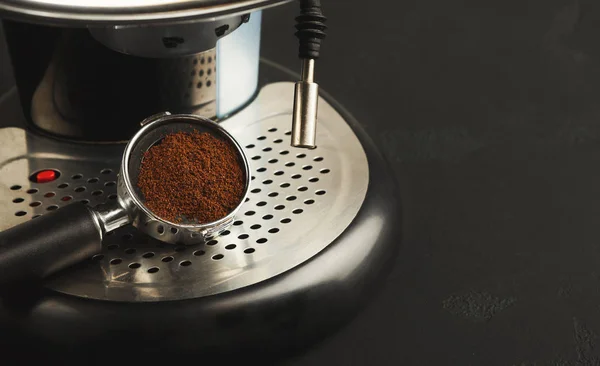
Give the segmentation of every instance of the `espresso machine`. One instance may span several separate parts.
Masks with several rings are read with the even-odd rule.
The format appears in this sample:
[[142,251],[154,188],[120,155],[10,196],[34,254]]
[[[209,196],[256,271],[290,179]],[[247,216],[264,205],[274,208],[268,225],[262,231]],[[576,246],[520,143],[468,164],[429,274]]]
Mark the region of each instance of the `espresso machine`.
[[220,123],[244,149],[250,163],[250,193],[231,227],[202,245],[165,244],[127,225],[105,236],[100,251],[36,284],[7,289],[0,295],[0,327],[4,344],[35,344],[43,355],[73,350],[83,354],[132,349],[154,358],[157,352],[232,355],[232,350],[262,355],[300,349],[330,334],[350,319],[374,295],[398,249],[401,236],[399,193],[386,163],[376,146],[349,112],[315,84],[321,40],[325,37],[325,18],[317,0],[299,1],[296,31],[299,40],[301,75],[260,57],[262,11],[289,1],[279,0],[164,0],[144,1],[0,0],[0,13],[10,66],[15,85],[0,97],[0,223],[0,232],[70,205],[100,207],[117,199],[117,177],[125,143],[140,127],[140,122],[166,111],[204,116]]

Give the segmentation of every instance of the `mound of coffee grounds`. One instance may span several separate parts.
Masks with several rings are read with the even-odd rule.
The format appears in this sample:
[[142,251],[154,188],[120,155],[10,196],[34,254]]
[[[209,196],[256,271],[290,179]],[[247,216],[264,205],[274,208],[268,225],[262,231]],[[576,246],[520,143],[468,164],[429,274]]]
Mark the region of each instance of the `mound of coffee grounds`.
[[239,205],[243,197],[245,182],[244,170],[240,164],[235,148],[228,142],[210,134],[196,132],[181,132],[168,135],[158,144],[152,147],[144,153],[137,184],[143,196],[145,205],[155,214],[161,218],[177,223],[188,222],[203,224],[218,220],[226,216]]

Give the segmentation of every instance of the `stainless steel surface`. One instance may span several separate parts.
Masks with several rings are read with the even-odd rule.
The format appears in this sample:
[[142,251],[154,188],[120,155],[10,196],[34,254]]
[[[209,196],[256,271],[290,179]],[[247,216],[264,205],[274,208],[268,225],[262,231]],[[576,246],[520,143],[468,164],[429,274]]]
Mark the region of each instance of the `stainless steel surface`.
[[[46,284],[51,289],[76,296],[113,301],[153,301],[195,298],[235,290],[270,279],[295,267],[313,257],[334,241],[350,224],[363,204],[369,183],[369,168],[365,153],[358,139],[341,115],[322,99],[320,104],[321,124],[318,149],[307,151],[289,148],[284,142],[292,132],[287,130],[292,110],[293,83],[278,83],[266,86],[251,104],[221,124],[243,145],[250,160],[252,174],[251,193],[230,230],[213,241],[193,247],[166,245],[148,237],[131,227],[124,227],[106,237],[103,251],[87,263],[53,279]],[[6,158],[0,167],[0,212],[5,213],[0,219],[0,228],[5,228],[47,211],[47,207],[66,204],[60,198],[68,196],[75,200],[90,200],[93,205],[115,199],[116,178],[114,174],[124,146],[104,145],[85,146],[60,143],[12,128],[0,131],[0,155]],[[35,170],[54,167],[63,173],[57,182],[46,184],[33,183],[25,178]],[[31,202],[40,202],[38,207],[28,207]],[[78,192],[72,189],[84,186],[86,190]],[[35,193],[25,193],[30,189],[36,189]],[[55,194],[51,197],[43,197],[50,192]],[[18,197],[24,200],[13,204]],[[91,178],[91,183],[82,183]],[[20,188],[11,190],[17,184]]]
[[0,11],[4,17],[48,24],[68,24],[72,25],[121,24],[171,23],[195,19],[214,20],[223,17],[237,15],[287,2],[288,0],[118,0],[83,0],[79,1],[71,0],[0,0]]
[[218,40],[236,30],[243,22],[248,21],[250,14],[243,16],[241,15],[223,18],[218,20],[189,22],[179,24],[157,25],[129,25],[125,26],[119,25],[100,27],[90,27],[89,31],[97,41],[114,50],[125,54],[143,57],[151,57],[156,58],[189,56],[215,48]]
[[[53,134],[90,140],[103,136],[97,133],[91,134],[85,130],[92,128],[105,131],[105,125],[120,124],[119,129],[128,132],[134,126],[123,126],[128,121],[119,121],[124,117],[105,115],[107,108],[101,108],[102,112],[94,113],[99,110],[99,104],[107,94],[114,97],[113,86],[120,87],[122,83],[127,81],[130,73],[122,80],[122,71],[112,75],[109,70],[106,78],[90,75],[90,71],[65,53],[57,52],[52,57],[54,61],[49,64],[31,97],[31,106],[29,110],[33,123],[38,127]],[[148,85],[137,85],[132,89],[128,89],[130,94],[121,96],[130,102],[122,101],[123,105],[114,109],[126,114],[130,120],[129,125],[137,123],[132,115],[144,111],[152,111],[161,107],[184,113],[192,113],[209,118],[216,116],[216,48],[190,56],[152,61],[155,66],[147,67],[147,71],[154,74],[143,78]],[[137,75],[146,68],[134,69],[128,71]],[[77,45],[65,42],[65,47],[74,47]],[[121,136],[123,132],[119,131],[115,136]],[[99,85],[106,81],[107,85]],[[145,96],[150,100],[144,101]],[[96,97],[94,93],[101,94]]]
[[302,80],[296,83],[294,93],[294,101],[292,125],[292,132],[291,145],[295,147],[306,148],[316,148],[317,123],[318,115],[319,88],[318,84],[314,83],[314,59],[304,59],[302,65]]

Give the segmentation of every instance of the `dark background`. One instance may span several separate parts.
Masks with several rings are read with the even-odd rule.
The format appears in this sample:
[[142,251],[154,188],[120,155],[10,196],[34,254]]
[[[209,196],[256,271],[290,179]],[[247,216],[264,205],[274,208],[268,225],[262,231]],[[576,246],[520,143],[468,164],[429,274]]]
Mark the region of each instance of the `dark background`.
[[[353,112],[388,158],[398,180],[404,207],[402,248],[395,267],[378,298],[347,327],[291,364],[397,365],[600,365],[600,122],[600,4],[596,1],[556,0],[481,0],[323,1],[330,28],[317,69],[319,84]],[[263,55],[289,67],[298,68],[289,20],[295,14],[295,4],[265,11]]]
[[[600,105],[600,5],[588,0],[419,0],[387,1],[323,0],[330,30],[317,66],[318,83],[353,113],[387,157],[398,181],[403,203],[404,233],[397,243],[402,246],[393,271],[367,309],[338,333],[288,362],[294,365],[600,365]],[[265,11],[262,56],[299,71],[293,27],[296,3]],[[4,68],[0,69],[0,92],[11,86]],[[0,51],[0,65],[6,66],[5,54]]]

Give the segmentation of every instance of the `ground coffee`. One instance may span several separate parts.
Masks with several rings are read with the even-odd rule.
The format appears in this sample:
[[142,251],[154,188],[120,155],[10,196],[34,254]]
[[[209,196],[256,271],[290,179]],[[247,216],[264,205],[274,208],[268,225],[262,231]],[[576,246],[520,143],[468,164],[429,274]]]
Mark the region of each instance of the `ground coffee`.
[[223,218],[239,205],[243,197],[245,182],[244,171],[240,163],[236,150],[230,143],[208,133],[191,132],[193,133],[181,132],[165,136],[161,143],[152,147],[144,154],[138,179],[138,187],[143,195],[145,205],[156,215],[171,222],[179,223],[191,221],[201,224],[212,222]]

